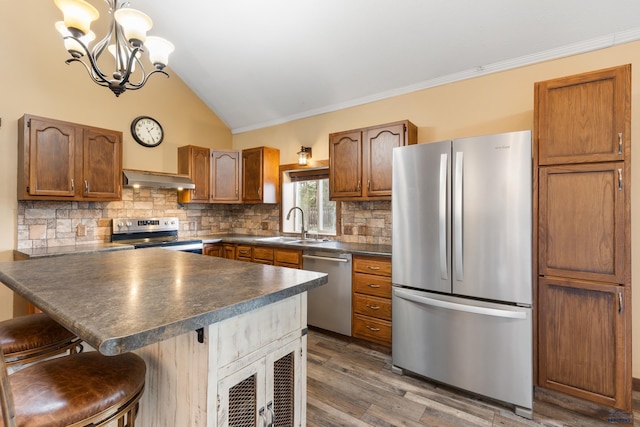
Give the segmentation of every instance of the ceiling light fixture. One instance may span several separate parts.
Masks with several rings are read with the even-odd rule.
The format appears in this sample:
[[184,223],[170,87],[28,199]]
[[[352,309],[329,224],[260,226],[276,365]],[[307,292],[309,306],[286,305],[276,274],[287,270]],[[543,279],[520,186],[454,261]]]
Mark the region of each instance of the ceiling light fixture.
[[[168,62],[168,56],[174,49],[173,44],[159,37],[146,36],[146,32],[153,26],[152,20],[145,14],[135,9],[127,7],[129,3],[116,0],[104,0],[109,7],[111,22],[107,35],[90,49],[88,44],[95,39],[95,35],[90,29],[91,22],[99,18],[99,11],[85,0],[54,0],[57,7],[63,12],[64,20],[56,23],[56,27],[63,36],[65,47],[71,56],[65,63],[79,62],[84,66],[94,82],[101,86],[108,87],[117,97],[126,90],[136,90],[142,88],[152,74],[159,73],[169,76],[164,70]],[[102,54],[107,51],[111,52],[116,67],[110,76],[102,71],[98,62]],[[154,68],[150,73],[145,72],[139,55],[146,50]],[[130,80],[136,69],[136,63],[139,71],[135,75],[140,78],[136,84]],[[104,61],[103,66],[108,62]]]
[[307,147],[301,146],[301,150],[297,153],[298,157],[298,164],[302,166],[308,165],[307,164],[307,160],[311,158],[312,156],[312,149],[311,147]]

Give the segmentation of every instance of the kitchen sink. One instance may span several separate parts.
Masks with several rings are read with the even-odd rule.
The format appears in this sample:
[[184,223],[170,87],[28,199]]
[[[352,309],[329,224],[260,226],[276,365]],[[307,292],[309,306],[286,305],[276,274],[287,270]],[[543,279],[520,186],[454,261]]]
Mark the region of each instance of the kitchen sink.
[[273,236],[275,237],[270,237],[256,238],[255,241],[258,242],[284,243],[291,243],[295,242],[299,240],[300,239],[296,237],[284,236]]
[[305,239],[303,240],[299,239],[297,240],[286,242],[291,244],[306,245],[318,245],[329,242],[329,240],[321,239]]

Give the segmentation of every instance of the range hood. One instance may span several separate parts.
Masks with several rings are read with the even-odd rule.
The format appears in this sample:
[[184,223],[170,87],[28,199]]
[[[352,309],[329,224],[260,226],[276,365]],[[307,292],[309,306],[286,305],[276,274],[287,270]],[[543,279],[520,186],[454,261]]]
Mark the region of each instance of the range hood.
[[130,187],[145,187],[162,188],[185,189],[194,189],[195,185],[191,179],[186,175],[173,174],[138,170],[125,169],[123,172],[123,185]]

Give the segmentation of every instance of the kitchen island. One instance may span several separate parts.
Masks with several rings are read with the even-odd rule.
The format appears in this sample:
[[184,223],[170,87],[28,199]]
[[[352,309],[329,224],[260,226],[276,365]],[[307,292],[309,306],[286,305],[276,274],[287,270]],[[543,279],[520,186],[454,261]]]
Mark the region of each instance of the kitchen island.
[[[140,250],[79,254],[0,264],[0,281],[29,301],[105,355],[134,351],[146,360],[148,370],[145,393],[141,401],[137,426],[224,426],[235,416],[251,416],[258,422],[268,423],[275,415],[288,414],[294,425],[305,425],[306,387],[306,292],[327,282],[326,274],[254,264],[161,249]],[[291,393],[278,392],[289,389]]]

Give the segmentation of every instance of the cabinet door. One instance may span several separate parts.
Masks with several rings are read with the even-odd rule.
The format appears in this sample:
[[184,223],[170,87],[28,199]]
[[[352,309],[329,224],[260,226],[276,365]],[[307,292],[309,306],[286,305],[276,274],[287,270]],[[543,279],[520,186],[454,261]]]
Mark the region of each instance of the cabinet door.
[[330,199],[349,198],[360,197],[363,195],[362,188],[362,132],[359,130],[346,132],[331,134],[329,138],[329,158],[330,166],[329,171],[330,193]]
[[240,202],[240,151],[212,150],[211,153],[211,202],[236,203]]
[[210,171],[210,148],[191,146],[178,147],[178,173],[188,175],[195,185],[195,188],[191,190],[183,190],[179,192],[178,199],[180,203],[186,203],[190,202],[197,203],[208,203],[210,199],[211,169]]
[[243,164],[242,165],[243,178],[242,183],[242,200],[246,203],[262,203],[262,189],[263,161],[262,150],[256,149],[250,149],[248,150],[243,150],[242,155]]
[[203,254],[209,256],[222,257],[223,255],[223,245],[220,243],[207,243],[203,244]]
[[83,132],[82,153],[83,164],[82,169],[83,180],[82,185],[82,193],[84,198],[104,200],[119,200],[121,196],[122,174],[122,138],[120,132],[103,130],[95,128],[85,128]]
[[538,231],[539,275],[564,277],[621,284],[625,282],[625,230],[624,206],[627,180],[624,176],[624,162],[612,163],[540,167],[539,172],[539,227]]
[[539,165],[626,160],[630,154],[630,94],[631,80],[630,65],[536,83],[535,87],[536,101],[536,122],[533,126],[537,129]]
[[266,386],[265,382],[266,372],[265,366],[266,360],[262,358],[246,367],[220,380],[218,384],[218,427],[251,427],[261,425],[267,425],[267,410],[265,405],[266,397]]
[[628,308],[630,303],[625,287],[557,279],[540,278],[538,290],[539,309],[538,314],[538,333],[539,385],[545,387],[627,411],[631,410],[631,383],[630,360],[626,357],[630,343],[629,315]]
[[302,351],[301,338],[290,343],[267,355],[266,360],[266,408],[268,425],[283,427],[291,427],[303,425],[301,397],[306,379],[302,374],[302,358],[307,356]]
[[[28,178],[26,192],[32,196],[53,196],[61,198],[72,198],[76,195],[75,186],[81,184],[76,182],[75,170],[76,148],[76,126],[54,120],[50,121],[32,118],[27,120],[29,137],[25,143],[28,147],[28,153],[24,153],[28,160],[28,164],[18,166],[27,168]],[[19,189],[20,194],[26,189]]]
[[366,195],[369,197],[391,196],[392,182],[392,160],[393,148],[405,145],[405,141],[406,125],[402,123],[398,124],[367,129],[364,136],[364,140],[362,148],[363,156],[363,181],[363,185],[366,185]]
[[222,250],[222,257],[229,259],[236,259],[236,245],[232,244],[224,244]]

